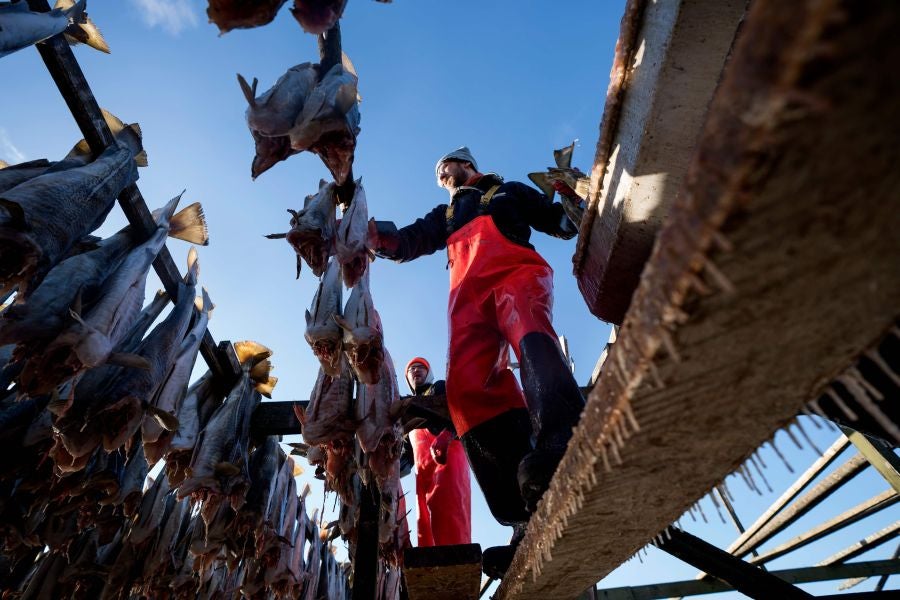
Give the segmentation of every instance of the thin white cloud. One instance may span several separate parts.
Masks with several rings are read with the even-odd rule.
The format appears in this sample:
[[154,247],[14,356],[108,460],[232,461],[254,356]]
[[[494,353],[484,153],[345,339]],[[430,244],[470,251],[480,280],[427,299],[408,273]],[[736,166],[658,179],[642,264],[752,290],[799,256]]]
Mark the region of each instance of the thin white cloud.
[[160,27],[172,35],[176,35],[186,28],[196,26],[198,22],[198,18],[192,7],[192,0],[131,0],[140,13],[145,23],[150,27]]
[[13,143],[10,139],[8,134],[5,129],[0,128],[0,158],[11,164],[21,163],[25,161],[26,157]]

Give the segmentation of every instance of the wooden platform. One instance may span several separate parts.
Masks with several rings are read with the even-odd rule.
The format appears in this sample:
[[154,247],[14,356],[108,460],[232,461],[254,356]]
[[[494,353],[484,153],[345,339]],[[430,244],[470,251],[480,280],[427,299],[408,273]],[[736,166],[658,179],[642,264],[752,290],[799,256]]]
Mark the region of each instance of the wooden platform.
[[465,544],[461,545],[415,548],[410,548],[404,551],[403,575],[407,592],[410,600],[477,600],[480,590],[482,561],[480,544]]
[[[859,3],[852,0],[753,0],[713,102],[683,187],[661,231],[623,325],[560,468],[532,523],[496,598],[574,598],[630,557],[738,466],[867,349],[878,342],[900,315],[900,149],[895,132],[900,131],[900,84],[895,70],[900,61],[900,13],[892,0]],[[637,432],[629,416],[629,406],[641,429]]]

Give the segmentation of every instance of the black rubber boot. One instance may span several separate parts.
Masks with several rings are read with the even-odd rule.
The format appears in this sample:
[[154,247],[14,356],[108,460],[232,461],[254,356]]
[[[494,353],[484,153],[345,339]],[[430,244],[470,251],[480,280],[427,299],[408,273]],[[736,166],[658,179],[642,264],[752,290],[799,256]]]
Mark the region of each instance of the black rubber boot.
[[540,498],[547,489],[558,464],[565,453],[568,442],[584,408],[585,401],[564,357],[555,339],[546,333],[529,333],[520,340],[520,363],[522,384],[534,435],[534,448],[518,465],[517,472],[519,487],[529,513],[534,511]]
[[509,567],[514,557],[516,550],[524,536],[525,532],[526,524],[522,523],[514,527],[513,535],[508,545],[486,548],[482,554],[482,570],[484,574],[493,579],[502,579]]
[[511,525],[526,522],[529,518],[517,479],[517,467],[525,455],[532,451],[530,426],[528,412],[523,409],[514,409],[491,419],[469,430],[460,438],[469,463],[493,516],[500,524]]

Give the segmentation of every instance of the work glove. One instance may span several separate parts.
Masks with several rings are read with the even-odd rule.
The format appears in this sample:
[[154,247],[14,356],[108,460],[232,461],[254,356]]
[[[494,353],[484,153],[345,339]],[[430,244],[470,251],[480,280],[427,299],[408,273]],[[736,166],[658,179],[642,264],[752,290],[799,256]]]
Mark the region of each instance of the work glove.
[[576,192],[566,183],[558,179],[554,179],[551,183],[554,190],[562,196],[568,198],[578,201],[581,199]]
[[436,463],[442,465],[446,464],[449,452],[449,445],[453,438],[453,434],[448,430],[443,430],[435,439],[430,448],[430,452],[432,457]]

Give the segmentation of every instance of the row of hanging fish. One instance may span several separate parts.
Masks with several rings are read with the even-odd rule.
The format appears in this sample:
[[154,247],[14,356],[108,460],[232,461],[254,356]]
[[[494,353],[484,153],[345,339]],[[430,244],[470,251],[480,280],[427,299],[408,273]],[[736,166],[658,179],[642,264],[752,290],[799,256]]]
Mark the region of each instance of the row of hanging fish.
[[26,0],[14,0],[10,2],[0,2],[0,57],[38,43],[61,33],[70,44],[83,43],[102,52],[109,53],[109,48],[99,31],[86,14],[86,0],[57,0],[55,8],[47,12],[32,11]]
[[[271,436],[250,452],[249,414],[274,384],[268,350],[253,342],[236,343],[236,352],[244,367],[242,376],[222,403],[209,373],[185,390],[185,400],[178,409],[178,434],[163,454],[165,468],[142,494],[148,468],[146,432],[136,430],[128,442],[108,452],[97,446],[79,471],[67,473],[45,459],[57,443],[47,410],[31,410],[26,427],[0,429],[0,448],[8,447],[24,460],[8,463],[0,473],[0,531],[4,543],[0,568],[0,590],[27,598],[79,597],[84,598],[218,598],[321,597],[327,588],[330,598],[347,598],[346,576],[320,538],[313,520],[306,516],[304,495],[297,496],[294,464]],[[161,294],[148,308],[147,327],[159,315],[165,296]],[[202,312],[191,329],[203,321]],[[180,371],[177,360],[171,370]]]
[[353,161],[360,120],[358,105],[358,79],[353,65],[344,54],[343,61],[324,72],[319,64],[305,63],[294,66],[281,76],[272,88],[257,96],[258,80],[254,78],[252,85],[238,74],[240,86],[249,105],[246,114],[247,123],[256,145],[256,154],[251,165],[251,174],[254,179],[278,162],[302,151],[311,151],[321,158],[338,183],[344,183],[349,175]]
[[[399,393],[393,362],[384,346],[381,320],[371,298],[367,270],[354,285],[346,305],[342,309],[342,289],[341,274],[345,269],[336,255],[328,263],[306,317],[307,325],[305,337],[320,363],[320,370],[306,410],[296,406],[295,411],[302,424],[304,451],[309,462],[320,469],[328,490],[337,492],[343,505],[340,530],[352,545],[354,540],[353,525],[359,509],[359,483],[374,483],[380,494],[379,540],[382,558],[394,566],[401,563],[403,548],[409,545],[405,510],[401,508],[403,495],[399,479],[400,457],[404,432],[399,420],[406,406]],[[353,210],[352,204],[342,223]],[[358,199],[363,189],[358,185]]]
[[[218,26],[221,34],[240,28],[251,28],[268,24],[273,21],[278,12],[288,0],[263,0],[255,2],[247,2],[243,0],[210,0],[207,12],[210,21]],[[307,33],[322,34],[332,28],[344,12],[348,0],[294,0],[291,13]],[[376,0],[383,3],[388,3],[392,0]]]

